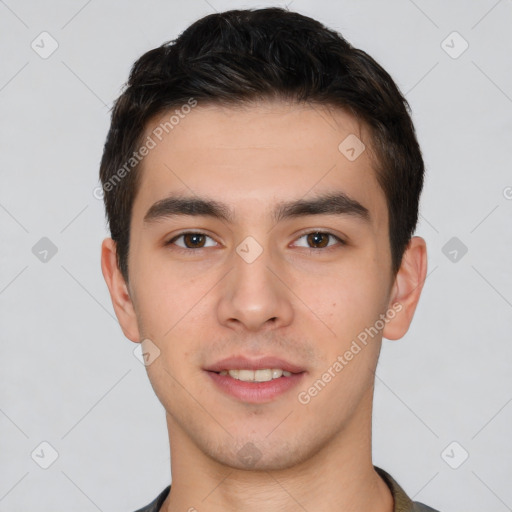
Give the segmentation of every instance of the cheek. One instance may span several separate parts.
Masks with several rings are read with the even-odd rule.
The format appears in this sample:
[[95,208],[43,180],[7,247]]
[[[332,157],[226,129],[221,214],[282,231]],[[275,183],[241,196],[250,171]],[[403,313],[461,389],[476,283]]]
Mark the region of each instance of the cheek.
[[361,257],[358,262],[355,258],[350,265],[341,265],[323,276],[310,277],[300,285],[301,290],[298,294],[310,308],[314,312],[321,318],[325,318],[327,323],[341,339],[356,335],[360,330],[373,323],[381,312],[383,302],[382,279],[378,267],[366,261]]
[[169,274],[169,268],[164,267],[148,255],[141,254],[133,258],[133,288],[136,298],[136,307],[138,316],[142,319],[143,323],[153,336],[162,336],[178,320],[178,316],[186,300],[186,296],[189,291],[189,287],[183,286],[178,278]]
[[133,260],[134,279],[133,288],[136,298],[136,311],[139,321],[144,329],[143,335],[153,340],[165,351],[176,351],[185,339],[190,343],[196,338],[195,333],[207,322],[211,322],[211,312],[205,311],[209,303],[204,298],[215,283],[214,276],[206,274],[202,277],[185,270],[183,265],[171,264],[167,260],[148,253],[138,255]]

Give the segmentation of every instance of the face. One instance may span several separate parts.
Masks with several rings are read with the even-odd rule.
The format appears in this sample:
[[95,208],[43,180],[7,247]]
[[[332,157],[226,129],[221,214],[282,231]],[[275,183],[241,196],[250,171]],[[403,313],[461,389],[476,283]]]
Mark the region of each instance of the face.
[[[140,186],[133,207],[130,238],[128,291],[134,314],[120,318],[125,333],[134,341],[149,339],[155,358],[146,368],[152,385],[167,413],[170,436],[191,443],[215,462],[237,468],[247,467],[247,452],[254,468],[275,469],[290,467],[320,452],[324,447],[369,418],[375,369],[381,345],[383,317],[391,309],[393,284],[386,199],[377,182],[369,153],[369,137],[361,124],[344,111],[267,102],[239,109],[198,105],[159,141],[152,133],[164,118],[154,120],[145,131],[157,144],[142,161]],[[216,363],[233,356],[245,358],[248,365],[266,357],[280,358],[282,362],[263,361],[259,367],[273,369],[292,364],[294,373],[262,384],[242,382],[209,370],[244,368],[244,362]],[[368,148],[357,157],[339,143],[356,135]],[[176,200],[197,200],[194,208]],[[257,378],[268,378],[268,372],[258,373]]]

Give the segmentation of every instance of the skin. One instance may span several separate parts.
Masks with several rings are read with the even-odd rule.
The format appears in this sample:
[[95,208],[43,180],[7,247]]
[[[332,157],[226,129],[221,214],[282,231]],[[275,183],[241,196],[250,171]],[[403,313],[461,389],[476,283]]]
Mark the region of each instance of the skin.
[[[397,340],[407,332],[420,296],[427,269],[426,242],[420,237],[412,237],[397,276],[392,276],[386,201],[372,167],[370,140],[361,122],[339,109],[265,101],[241,108],[197,105],[143,160],[140,186],[133,207],[130,235],[129,282],[125,282],[117,265],[114,241],[107,239],[102,244],[102,269],[118,320],[126,337],[136,343],[149,338],[161,352],[147,368],[149,379],[166,412],[171,454],[172,489],[161,511],[248,511],[344,510],[390,512],[394,501],[386,484],[374,470],[371,457],[371,419],[375,371],[383,337]],[[270,354],[298,364],[307,371],[299,387],[263,404],[245,403],[218,391],[203,368],[234,353],[253,358]],[[370,210],[371,222],[367,223],[352,215],[310,215],[274,223],[270,213],[278,202],[306,198],[335,190],[344,192]],[[144,223],[144,216],[152,205],[174,192],[223,201],[236,215],[233,223],[207,217],[183,216]],[[308,389],[350,346],[359,333],[373,324],[396,303],[402,309],[307,405],[298,402],[297,392]],[[368,148],[354,161],[349,161],[337,147],[350,134],[356,134]],[[250,265],[236,253],[237,246],[249,235],[264,249]],[[236,454],[247,442],[256,446],[261,456],[250,468]],[[171,246],[164,244],[185,231],[207,233],[199,242],[177,238]],[[334,238],[308,241],[308,232],[330,232],[347,242],[343,246]],[[147,124],[146,135],[150,134],[166,115]]]

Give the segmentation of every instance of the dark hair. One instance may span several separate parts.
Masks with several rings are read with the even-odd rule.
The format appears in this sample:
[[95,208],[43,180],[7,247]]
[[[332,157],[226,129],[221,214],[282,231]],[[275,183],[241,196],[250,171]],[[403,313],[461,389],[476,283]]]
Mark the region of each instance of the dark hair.
[[100,175],[111,236],[116,243],[118,263],[124,278],[128,281],[128,256],[131,213],[139,182],[138,161],[133,158],[141,144],[148,122],[175,107],[190,104],[191,99],[207,104],[238,105],[266,99],[280,99],[299,103],[308,102],[343,108],[363,122],[370,132],[372,152],[377,156],[374,166],[378,182],[385,194],[389,215],[390,244],[393,276],[398,271],[405,250],[416,227],[420,195],[423,187],[424,166],[407,102],[388,73],[373,59],[363,51],[353,47],[339,34],[311,18],[279,8],[234,10],[208,15],[192,24],[179,37],[145,53],[134,64],[124,91],[115,102],[100,167]]

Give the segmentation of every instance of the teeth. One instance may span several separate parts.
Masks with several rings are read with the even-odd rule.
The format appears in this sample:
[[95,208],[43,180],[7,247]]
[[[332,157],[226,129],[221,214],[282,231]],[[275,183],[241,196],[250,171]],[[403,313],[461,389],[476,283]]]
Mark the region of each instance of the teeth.
[[243,369],[234,369],[232,370],[224,370],[220,372],[219,371],[220,375],[229,375],[233,378],[247,382],[266,382],[275,379],[279,378],[282,376],[288,377],[292,375],[290,372],[279,369],[260,369],[255,371],[251,370]]

